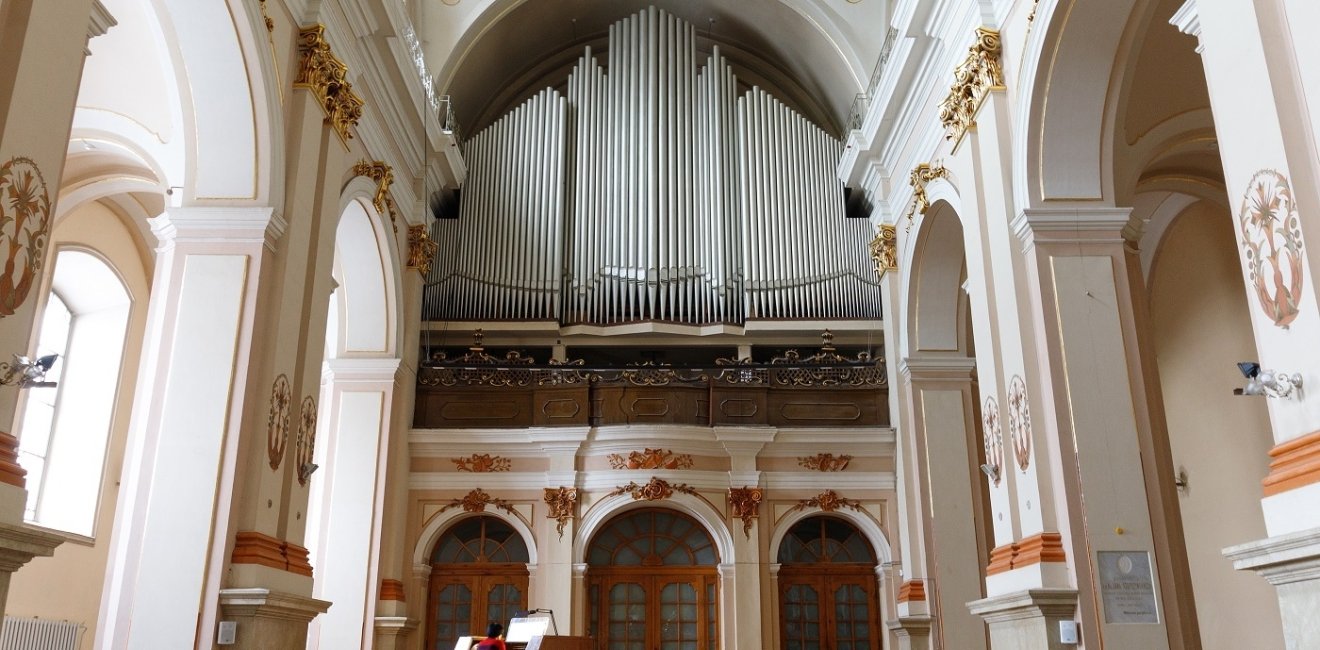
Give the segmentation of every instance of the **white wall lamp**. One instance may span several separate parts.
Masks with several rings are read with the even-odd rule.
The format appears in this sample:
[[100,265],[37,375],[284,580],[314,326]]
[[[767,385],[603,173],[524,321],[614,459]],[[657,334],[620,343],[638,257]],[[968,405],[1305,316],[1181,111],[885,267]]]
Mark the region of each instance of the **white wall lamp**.
[[0,385],[16,385],[19,389],[54,387],[58,384],[53,381],[45,381],[45,376],[60,356],[56,354],[51,354],[32,360],[24,356],[13,354],[13,363],[0,363]]
[[1258,396],[1287,399],[1299,394],[1302,386],[1302,376],[1298,373],[1288,374],[1274,370],[1262,369],[1258,362],[1240,362],[1236,364],[1247,381],[1247,386],[1233,390],[1235,395]]
[[998,465],[987,463],[980,464],[980,470],[990,478],[991,482],[997,483],[999,481],[1000,473],[1000,469]]

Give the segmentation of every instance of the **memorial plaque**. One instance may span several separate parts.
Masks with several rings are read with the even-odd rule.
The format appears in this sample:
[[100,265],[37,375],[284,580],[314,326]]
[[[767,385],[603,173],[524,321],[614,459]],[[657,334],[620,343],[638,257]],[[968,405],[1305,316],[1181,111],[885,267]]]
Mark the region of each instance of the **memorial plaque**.
[[1099,577],[1106,624],[1158,624],[1159,618],[1149,553],[1141,551],[1099,551],[1098,556]]

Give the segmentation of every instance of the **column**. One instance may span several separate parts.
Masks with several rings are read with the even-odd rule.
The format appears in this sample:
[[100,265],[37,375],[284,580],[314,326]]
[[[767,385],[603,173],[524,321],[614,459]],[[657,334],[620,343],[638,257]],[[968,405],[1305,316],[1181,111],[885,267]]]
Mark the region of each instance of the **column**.
[[[573,564],[573,547],[577,531],[577,515],[580,478],[577,468],[577,453],[589,432],[588,427],[559,429],[545,428],[533,432],[532,438],[549,460],[546,476],[544,514],[536,516],[538,534],[536,579],[531,585],[534,590],[529,596],[529,607],[552,609],[557,628],[564,634],[583,635],[578,625],[585,625],[585,617],[576,614],[586,611],[584,572],[586,565]],[[569,516],[563,523],[561,532],[559,518],[551,518],[552,508],[556,506],[567,509]],[[542,512],[539,506],[532,509],[534,513]]]
[[[732,534],[734,558],[722,558],[727,564],[721,565],[721,577],[725,577],[724,566],[731,566],[733,570],[728,575],[729,582],[721,585],[721,589],[733,589],[734,579],[737,585],[733,600],[733,611],[721,613],[721,627],[732,628],[737,644],[724,647],[759,648],[769,644],[763,642],[763,616],[777,608],[778,590],[770,591],[772,603],[766,603],[761,585],[762,549],[768,541],[763,539],[759,516],[762,505],[754,506],[758,514],[744,534],[742,519],[732,516],[733,508],[730,503],[728,512],[732,515],[725,521]],[[716,437],[730,456],[729,488],[761,488],[761,473],[757,468],[757,456],[766,444],[774,438],[775,430],[767,428],[716,428]],[[767,563],[776,558],[766,558]]]
[[[1051,464],[1060,521],[1069,522],[1051,554],[1068,564],[1076,582],[1083,644],[1098,644],[1100,638],[1119,647],[1170,648],[1171,628],[1182,621],[1176,581],[1171,580],[1168,532],[1156,525],[1178,514],[1163,511],[1160,496],[1148,488],[1159,480],[1148,475],[1155,466],[1144,362],[1123,235],[1130,213],[1122,207],[1048,210],[1027,210],[1013,222],[1027,256],[1029,290],[1034,317],[1046,406],[1053,414],[1045,454]],[[1046,647],[1057,640],[1057,631],[1044,626],[1048,639],[1038,639],[1033,647]],[[1046,589],[1048,598],[1063,600],[1064,593]]]
[[250,359],[258,281],[267,245],[278,236],[269,208],[171,208],[151,222],[159,241],[141,369],[125,457],[123,476],[96,647],[149,648],[209,646],[215,622],[216,600],[223,575],[226,537],[239,448],[239,417]]
[[[7,366],[12,354],[28,355],[38,300],[28,300],[39,286],[49,238],[88,39],[104,32],[115,22],[95,0],[6,0],[0,10],[0,77],[0,190],[31,192],[27,207],[14,206],[7,198],[0,208],[0,217],[7,224],[0,235],[0,247],[7,251],[13,266],[0,285],[0,358]],[[6,431],[0,431],[0,617],[5,612],[10,576],[34,556],[50,556],[63,538],[28,528],[22,524],[26,497],[26,473],[17,463],[18,439]],[[14,422],[19,388],[0,385],[0,421]]]
[[[970,613],[965,604],[982,597],[981,570],[984,546],[979,497],[972,480],[980,476],[974,410],[976,395],[973,383],[975,360],[965,357],[924,355],[904,359],[902,370],[913,398],[913,431],[918,447],[920,485],[926,488],[921,495],[922,513],[929,523],[925,543],[929,552],[925,580],[911,578],[900,587],[897,599],[900,621],[906,616],[933,615],[944,647],[966,649],[987,647],[984,623]],[[919,638],[923,621],[914,621],[910,639]]]
[[1320,632],[1320,570],[1320,438],[1320,344],[1320,289],[1316,285],[1320,264],[1313,247],[1320,238],[1320,165],[1315,158],[1316,127],[1320,111],[1306,100],[1320,88],[1320,70],[1310,58],[1317,50],[1306,21],[1317,16],[1314,4],[1292,0],[1199,2],[1188,0],[1170,22],[1197,40],[1193,43],[1202,58],[1243,271],[1260,366],[1301,380],[1301,388],[1267,399],[1275,447],[1270,452],[1270,469],[1262,484],[1262,508],[1268,537],[1223,549],[1237,569],[1254,571],[1277,587],[1285,642],[1291,648],[1314,647]]

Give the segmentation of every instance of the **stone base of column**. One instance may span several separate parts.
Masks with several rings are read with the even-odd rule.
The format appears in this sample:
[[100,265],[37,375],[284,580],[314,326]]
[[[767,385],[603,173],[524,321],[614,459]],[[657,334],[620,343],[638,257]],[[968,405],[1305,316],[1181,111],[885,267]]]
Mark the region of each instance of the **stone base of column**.
[[332,603],[308,597],[276,592],[262,588],[221,589],[220,596],[221,620],[237,622],[237,637],[233,648],[244,650],[270,650],[305,647],[307,643],[308,625],[317,615],[325,612]]
[[1320,609],[1320,527],[1287,535],[1269,538],[1223,549],[1224,556],[1232,561],[1235,569],[1255,571],[1277,588],[1285,645],[1290,650],[1296,650],[1320,648],[1320,618],[1315,615]]
[[1059,641],[1059,621],[1073,620],[1077,605],[1077,591],[1070,589],[1043,589],[1032,589],[986,598],[968,603],[971,612],[983,618],[989,626],[991,645],[995,650],[1071,650],[1075,645],[1063,646]]
[[932,624],[932,617],[925,615],[914,615],[912,616],[903,616],[887,622],[887,627],[896,637],[898,641],[897,650],[928,650],[932,648],[930,639]]
[[5,613],[11,575],[35,557],[47,557],[53,555],[54,549],[65,540],[61,536],[25,525],[5,522],[0,522],[0,618]]
[[419,625],[419,621],[402,616],[376,616],[375,621],[375,649],[380,650],[402,650],[408,646],[407,642],[411,634]]

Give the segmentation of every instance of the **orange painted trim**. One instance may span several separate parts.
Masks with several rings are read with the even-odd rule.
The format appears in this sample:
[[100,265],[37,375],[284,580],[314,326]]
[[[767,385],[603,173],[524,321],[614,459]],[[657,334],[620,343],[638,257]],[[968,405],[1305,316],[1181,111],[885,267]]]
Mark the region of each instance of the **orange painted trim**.
[[231,558],[232,564],[255,564],[310,577],[312,576],[312,568],[308,560],[308,551],[302,547],[256,531],[241,531],[236,534],[235,545]]
[[18,448],[19,442],[17,438],[6,432],[0,432],[0,482],[20,488],[25,488],[26,476],[27,472],[18,462]]
[[897,596],[897,602],[911,602],[915,601],[924,602],[926,599],[923,580],[910,580],[903,583],[899,589]]
[[1067,561],[1066,553],[1062,546],[1060,533],[1044,532],[1036,534],[1014,543],[998,547],[992,550],[989,564],[985,570],[988,576],[1035,564],[1050,562],[1061,563]]
[[397,601],[402,602],[406,601],[403,582],[390,579],[383,579],[380,587],[379,599],[383,601]]
[[1271,460],[1269,473],[1262,482],[1264,496],[1268,497],[1316,483],[1320,483],[1320,430],[1288,441],[1275,446],[1269,453]]

